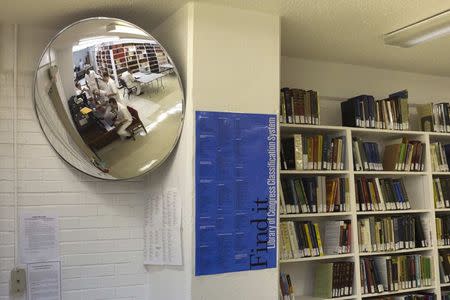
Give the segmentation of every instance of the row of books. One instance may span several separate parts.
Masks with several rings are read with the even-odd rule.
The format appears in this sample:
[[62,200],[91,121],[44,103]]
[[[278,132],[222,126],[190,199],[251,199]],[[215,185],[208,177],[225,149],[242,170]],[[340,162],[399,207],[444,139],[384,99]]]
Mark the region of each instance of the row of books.
[[364,294],[380,293],[387,291],[395,291],[421,287],[432,286],[432,270],[431,263],[432,259],[430,256],[416,255],[405,255],[403,256],[381,256],[364,258],[360,259],[361,283],[361,288]]
[[306,90],[286,87],[281,89],[280,94],[280,123],[305,124],[320,125],[319,97],[317,92],[312,90]]
[[373,96],[369,95],[360,95],[349,99],[341,103],[342,123],[343,126],[397,130],[409,130],[409,118],[408,95],[407,89],[402,91],[391,94],[388,99],[379,100],[375,100]]
[[389,171],[424,171],[425,153],[425,144],[418,141],[410,141],[406,138],[403,138],[401,142],[388,145],[385,146],[383,158],[382,160],[381,158],[377,143],[373,142],[366,142],[355,136],[352,141],[353,151],[354,169],[357,171],[380,171],[384,170]]
[[374,300],[435,300],[437,299],[436,294],[432,293],[415,293],[413,294],[406,294],[389,296],[379,297],[374,297],[370,299]]
[[291,280],[290,275],[282,272],[280,272],[280,277],[279,281],[280,285],[279,294],[279,300],[295,300],[293,285]]
[[386,145],[384,151],[383,162],[383,166],[384,170],[401,171],[424,171],[425,153],[425,144],[419,141],[410,141],[406,138],[403,138],[401,143]]
[[450,291],[442,291],[441,294],[441,299],[444,300],[450,300]]
[[450,254],[446,253],[447,254],[440,254],[439,257],[439,264],[440,282],[443,283],[449,283],[450,281]]
[[343,221],[329,221],[324,223],[324,229],[325,239],[321,240],[321,232],[318,223],[314,223],[310,221],[291,221],[281,222],[280,226],[281,238],[281,251],[280,255],[282,260],[292,259],[308,257],[322,256],[326,254],[342,254],[351,252],[351,224],[349,220]]
[[424,231],[421,220],[419,216],[409,216],[379,217],[374,217],[374,216],[358,219],[359,252],[371,252],[394,251],[405,249],[410,249],[423,247],[427,247],[429,244],[429,240]]
[[333,137],[329,135],[316,135],[308,136],[301,134],[295,134],[292,136],[281,139],[281,157],[282,169],[287,170],[344,170],[345,154],[345,138],[341,136],[339,137]]
[[450,206],[450,178],[433,178],[433,191],[435,207],[438,208],[449,208]]
[[292,259],[304,257],[319,256],[324,255],[321,237],[318,223],[306,222],[298,222],[288,221],[286,222],[281,222],[280,226],[281,238],[281,251],[280,255],[282,260]]
[[450,215],[443,215],[435,218],[436,227],[437,241],[437,245],[440,246],[446,246],[450,245]]
[[398,210],[406,210],[411,208],[409,200],[403,180],[404,179],[384,178],[376,178],[356,177],[356,207],[357,211],[375,211]]
[[343,261],[343,262],[322,263],[317,265],[315,273],[314,288],[314,296],[321,299],[349,296],[353,294],[354,263],[352,262]]
[[365,142],[361,139],[357,137],[353,137],[352,141],[352,145],[354,165],[354,169],[357,171],[369,170],[370,171],[383,171],[383,165],[381,159],[380,153],[378,149],[378,144],[374,142]]
[[439,142],[435,142],[430,144],[431,161],[432,167],[432,171],[439,172],[449,172],[449,168],[448,161],[450,161],[450,144],[443,144]]
[[421,124],[421,130],[425,131],[434,132],[450,132],[450,118],[449,103],[442,102],[437,104],[431,103],[417,105],[417,110],[418,114]]
[[314,177],[281,177],[280,208],[280,214],[315,213],[332,212],[341,212],[349,210],[349,187],[348,178],[328,178],[324,176],[318,176]]

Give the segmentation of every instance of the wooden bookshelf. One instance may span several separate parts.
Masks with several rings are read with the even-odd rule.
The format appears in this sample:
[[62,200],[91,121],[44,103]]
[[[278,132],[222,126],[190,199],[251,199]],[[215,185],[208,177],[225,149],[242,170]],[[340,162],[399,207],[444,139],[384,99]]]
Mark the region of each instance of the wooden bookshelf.
[[[433,176],[450,176],[450,172],[435,172],[431,170],[431,160],[430,143],[437,141],[445,141],[450,142],[450,133],[435,133],[431,132],[370,129],[335,126],[307,125],[292,124],[280,124],[280,138],[297,134],[327,134],[344,136],[346,140],[345,152],[346,162],[345,170],[340,171],[304,170],[279,170],[280,178],[287,176],[333,176],[348,177],[350,189],[350,208],[349,212],[294,214],[280,214],[279,221],[325,219],[331,218],[350,219],[352,223],[352,244],[353,250],[351,254],[335,255],[328,255],[304,259],[293,259],[280,261],[280,272],[290,274],[296,295],[313,295],[314,287],[313,276],[316,265],[324,261],[329,262],[345,260],[354,262],[354,296],[342,297],[342,299],[358,299],[426,291],[433,292],[437,295],[437,299],[441,299],[441,288],[450,287],[450,284],[439,284],[439,250],[450,249],[450,246],[438,246],[435,219],[436,215],[450,214],[450,208],[435,208],[433,193]],[[411,254],[422,254],[432,257],[432,285],[405,290],[372,294],[363,294],[360,285],[360,258],[369,256],[388,255],[408,255]],[[393,251],[367,252],[359,252],[357,222],[359,218],[372,215],[379,216],[406,215],[418,214],[429,223],[430,247],[407,249]],[[380,148],[394,140],[404,137],[420,141],[425,144],[425,170],[421,172],[375,171],[354,171],[352,147],[351,141],[354,136],[378,143]],[[365,211],[356,211],[355,179],[362,176],[373,177],[403,178],[411,204],[411,209],[405,210]],[[312,296],[296,296],[296,299],[316,299]]]

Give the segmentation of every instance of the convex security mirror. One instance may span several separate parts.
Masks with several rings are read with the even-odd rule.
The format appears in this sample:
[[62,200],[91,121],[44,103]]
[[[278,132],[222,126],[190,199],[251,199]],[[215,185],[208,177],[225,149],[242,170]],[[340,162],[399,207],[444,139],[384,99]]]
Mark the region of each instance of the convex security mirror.
[[175,65],[166,51],[152,36],[131,23],[111,18],[90,18],[72,24],[55,36],[42,54],[36,74],[34,88],[35,108],[42,129],[50,143],[63,159],[79,170],[92,176],[104,179],[129,179],[150,171],[160,165],[168,156],[174,148],[181,133],[184,111],[184,98],[182,85]]

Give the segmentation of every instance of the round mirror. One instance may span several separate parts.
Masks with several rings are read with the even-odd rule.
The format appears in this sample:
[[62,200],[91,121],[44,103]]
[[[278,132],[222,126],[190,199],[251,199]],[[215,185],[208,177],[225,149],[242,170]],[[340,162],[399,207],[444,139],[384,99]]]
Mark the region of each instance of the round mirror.
[[77,22],[67,27],[52,39],[41,57],[35,78],[34,95],[36,112],[43,131],[51,144],[63,159],[79,170],[95,177],[106,179],[129,179],[151,171],[163,162],[174,148],[180,136],[184,113],[184,97],[182,85],[175,66],[167,52],[152,36],[136,26],[122,20],[109,18],[92,18]]

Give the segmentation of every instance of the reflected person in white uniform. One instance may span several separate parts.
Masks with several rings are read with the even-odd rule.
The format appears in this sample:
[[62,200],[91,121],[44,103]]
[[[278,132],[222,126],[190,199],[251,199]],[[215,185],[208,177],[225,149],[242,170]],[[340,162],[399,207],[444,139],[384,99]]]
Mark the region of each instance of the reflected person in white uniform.
[[106,84],[105,93],[106,91],[106,96],[109,98],[116,98],[118,94],[118,90],[117,86],[115,82],[110,76],[108,72],[104,72],[103,75],[103,80]]
[[90,69],[85,71],[85,75],[84,80],[85,78],[85,83],[89,89],[89,90],[91,94],[90,96],[93,96],[93,92],[99,90],[99,86],[98,81],[100,77],[98,74],[96,74],[94,70]]
[[117,133],[121,138],[122,140],[126,138],[127,139],[131,138],[131,134],[125,129],[132,124],[132,117],[126,106],[121,103],[116,101],[114,98],[109,98],[109,102],[113,110],[114,110],[118,113],[116,113],[117,116],[114,123],[117,128]]
[[124,72],[122,73],[121,77],[124,81],[126,85],[128,88],[132,88],[135,87],[136,89],[136,95],[140,95],[141,93],[141,87],[140,83],[136,81],[136,80],[132,74],[131,70],[129,68]]
[[80,58],[78,66],[80,71],[82,71],[83,70],[85,65],[83,60],[81,59]]
[[[84,93],[85,93],[85,94],[89,92],[89,88],[85,86],[82,87],[80,83],[77,81],[75,81],[75,95],[78,96]],[[87,98],[89,98],[88,95],[87,96],[86,94]]]
[[106,96],[104,91],[100,90],[98,90],[93,92],[94,105],[98,113],[108,124],[113,125],[115,116],[116,116],[109,102],[109,100]]

